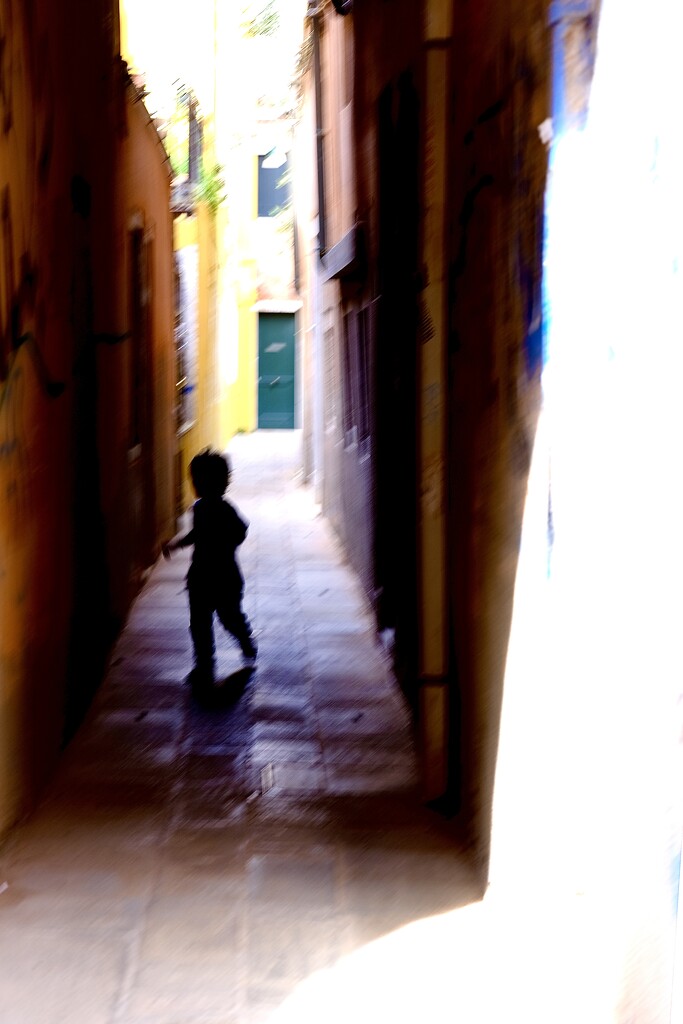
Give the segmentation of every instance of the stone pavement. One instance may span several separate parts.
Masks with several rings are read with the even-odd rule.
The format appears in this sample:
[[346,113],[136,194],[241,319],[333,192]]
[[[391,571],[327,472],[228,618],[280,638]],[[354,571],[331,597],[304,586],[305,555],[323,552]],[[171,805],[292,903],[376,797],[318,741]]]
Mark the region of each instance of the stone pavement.
[[[240,556],[247,584],[244,604],[259,639],[259,659],[255,671],[242,669],[239,649],[217,627],[221,696],[212,710],[194,706],[184,680],[191,666],[184,579],[189,555],[185,551],[155,566],[111,658],[108,675],[85,725],[65,753],[54,781],[36,812],[0,852],[0,1024],[255,1024],[278,1018],[302,991],[338,970],[336,989],[356,983],[343,965],[381,938],[477,900],[482,894],[447,822],[420,805],[409,719],[378,643],[361,592],[308,490],[295,484],[297,433],[268,432],[234,438],[231,448],[235,476],[229,495],[252,525]],[[414,961],[404,956],[375,981],[380,1004],[393,985],[402,996]],[[428,985],[430,957],[422,944],[421,976],[415,978],[415,992]],[[336,1019],[335,1006],[317,1007],[315,1020]],[[447,945],[442,942],[438,971],[448,978]],[[359,1004],[375,1005],[358,991]]]

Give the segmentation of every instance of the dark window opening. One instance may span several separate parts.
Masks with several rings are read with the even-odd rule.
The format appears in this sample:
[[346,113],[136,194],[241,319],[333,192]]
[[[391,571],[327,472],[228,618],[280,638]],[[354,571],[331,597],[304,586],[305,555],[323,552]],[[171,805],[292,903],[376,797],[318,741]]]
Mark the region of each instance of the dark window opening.
[[130,428],[130,447],[134,447],[141,442],[141,408],[143,339],[144,330],[143,283],[143,230],[135,230],[130,234],[131,330],[131,405]]
[[356,315],[354,311],[343,315],[343,333],[342,356],[343,369],[342,378],[343,424],[344,443],[348,448],[356,441],[356,418],[357,402],[355,398],[354,350],[356,346]]
[[361,310],[358,319],[358,359],[359,381],[358,389],[359,399],[359,414],[358,418],[359,440],[363,445],[369,441],[371,427],[370,420],[370,362],[369,339],[369,312],[367,307]]
[[280,153],[277,147],[269,153],[258,157],[258,217],[271,217],[276,215],[289,205],[291,200],[291,191],[288,156]]
[[342,355],[343,363],[342,386],[343,410],[343,427],[345,444],[348,448],[357,443],[363,454],[369,442],[370,430],[370,383],[369,322],[368,308],[359,311],[353,310],[344,315]]
[[130,448],[145,442],[145,428],[148,415],[146,389],[147,360],[148,356],[147,347],[150,334],[150,319],[151,313],[150,292],[151,242],[144,240],[143,229],[134,229],[130,235],[131,356],[130,368],[131,382]]

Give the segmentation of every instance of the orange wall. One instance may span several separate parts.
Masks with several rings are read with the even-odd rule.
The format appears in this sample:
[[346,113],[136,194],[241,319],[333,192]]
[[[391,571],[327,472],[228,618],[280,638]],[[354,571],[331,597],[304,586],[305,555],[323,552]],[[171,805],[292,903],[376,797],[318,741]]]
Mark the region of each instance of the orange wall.
[[[150,528],[151,546],[141,568],[155,556],[154,542],[173,533],[174,484],[170,456],[175,444],[174,394],[175,382],[175,356],[173,344],[172,218],[170,212],[170,178],[165,152],[147,113],[132,84],[123,79],[125,96],[125,128],[121,140],[119,164],[120,175],[116,183],[116,271],[118,286],[114,298],[116,331],[131,332],[131,231],[142,230],[152,261],[149,271],[151,303],[144,402],[152,409],[145,463],[153,493]],[[113,579],[118,615],[122,615],[137,585],[135,566],[124,566],[115,558],[129,536],[128,512],[132,487],[130,445],[132,350],[139,340],[130,336],[121,344],[99,346],[99,368],[102,379],[117,385],[102,388],[99,412],[99,433],[102,459],[110,466],[110,471],[102,480],[103,511],[113,524],[109,537],[109,549],[119,574]],[[125,535],[118,536],[121,525]]]
[[128,210],[136,203],[155,232],[153,333],[155,530],[160,536],[170,526],[172,341],[170,222],[167,213],[168,185],[156,136],[144,120],[141,103],[134,106],[118,60],[117,9],[109,0],[67,0],[59,6],[47,0],[6,0],[0,13],[4,82],[0,95],[0,685],[0,834],[29,807],[60,749],[67,717],[74,726],[97,684],[109,642],[131,596],[128,567],[116,544],[129,531],[126,475],[130,377],[126,342],[113,340],[128,329],[125,250]]

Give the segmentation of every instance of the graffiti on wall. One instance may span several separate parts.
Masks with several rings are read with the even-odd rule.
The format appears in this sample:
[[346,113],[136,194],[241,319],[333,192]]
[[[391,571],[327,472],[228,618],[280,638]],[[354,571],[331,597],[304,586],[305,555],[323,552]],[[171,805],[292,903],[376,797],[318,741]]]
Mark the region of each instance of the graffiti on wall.
[[51,402],[63,393],[65,385],[50,373],[42,347],[47,333],[46,297],[50,287],[49,276],[59,272],[59,261],[45,256],[45,225],[42,218],[51,168],[54,113],[54,99],[48,86],[47,31],[34,16],[32,0],[22,5],[10,0],[0,5],[0,509],[0,580],[6,578],[17,543],[31,510],[29,488],[32,469],[28,434],[35,424],[36,402]]
[[[25,183],[24,195],[13,194],[7,177],[0,178],[1,198],[0,225],[0,407],[10,402],[14,390],[8,385],[17,370],[22,349],[43,394],[49,398],[59,397],[65,385],[51,377],[46,364],[39,338],[46,324],[45,308],[39,297],[39,269],[34,255],[36,248],[38,194],[48,179],[52,153],[53,115],[45,80],[47,61],[47,39],[44,32],[38,39],[24,39],[26,55],[38,54],[40,60],[28,61],[28,66],[36,71],[27,84],[30,101],[17,113],[15,95],[15,49],[24,37],[10,2],[0,12],[0,145],[5,152],[7,168],[26,168],[27,172],[14,184]],[[19,213],[19,243],[14,221]]]

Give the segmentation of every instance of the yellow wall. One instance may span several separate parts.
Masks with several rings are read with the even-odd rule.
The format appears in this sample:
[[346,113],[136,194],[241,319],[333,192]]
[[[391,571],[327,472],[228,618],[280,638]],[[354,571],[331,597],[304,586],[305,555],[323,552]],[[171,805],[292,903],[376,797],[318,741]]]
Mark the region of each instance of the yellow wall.
[[[213,233],[207,216],[206,230],[200,229],[201,354],[199,367],[197,424],[187,444],[211,443],[224,448],[236,432],[255,430],[257,423],[257,314],[253,308],[259,297],[258,279],[265,260],[259,261],[254,227],[257,215],[257,134],[264,130],[257,102],[265,84],[259,68],[280,59],[280,49],[272,41],[243,38],[238,7],[228,4],[216,9],[210,0],[198,0],[191,24],[183,28],[183,78],[196,94],[202,110],[205,168],[221,163],[226,199],[217,212]],[[178,30],[156,23],[152,12],[122,0],[122,46],[125,56],[146,76],[147,85],[163,110],[169,103],[170,67],[165,44]],[[298,35],[301,23],[297,17],[284,19],[290,34]],[[271,265],[276,246],[268,245],[264,256]],[[289,281],[280,297],[293,299]],[[280,136],[280,126],[275,118],[273,130]],[[285,44],[294,52],[292,39]]]
[[234,433],[252,430],[255,425],[254,371],[256,346],[255,315],[251,309],[255,301],[254,273],[247,260],[240,263],[236,247],[230,245],[231,231],[227,206],[222,204],[215,215],[205,203],[198,202],[193,215],[180,217],[175,221],[174,242],[176,250],[188,245],[197,245],[199,254],[197,287],[198,303],[197,397],[194,423],[179,436],[185,505],[191,503],[194,497],[187,473],[188,462],[196,452],[207,446],[225,449]]
[[[126,88],[126,133],[122,141],[120,164],[121,174],[117,184],[120,248],[123,255],[124,281],[118,297],[118,321],[131,329],[131,290],[130,235],[135,226],[143,231],[150,261],[149,278],[151,305],[148,330],[143,402],[149,406],[151,414],[146,441],[147,450],[142,452],[141,473],[150,477],[144,500],[151,505],[148,542],[137,560],[142,571],[157,557],[159,541],[174,531],[174,488],[173,459],[175,432],[172,412],[175,386],[175,357],[173,339],[174,307],[172,258],[173,238],[170,208],[170,169],[163,146],[133,85]],[[104,388],[101,397],[101,445],[110,447],[109,458],[118,469],[116,489],[112,472],[103,481],[103,509],[120,523],[125,523],[129,506],[132,481],[128,475],[131,468],[129,424],[119,415],[118,432],[110,426],[117,421],[115,388]],[[129,338],[120,346],[102,346],[100,357],[105,380],[117,373],[124,394],[130,385],[133,338]],[[120,581],[119,616],[123,615],[139,584],[134,567],[126,582]],[[113,534],[108,540],[114,562],[120,557],[121,538]]]
[[188,245],[198,246],[197,314],[197,364],[195,417],[191,425],[182,431],[178,439],[185,504],[190,504],[194,497],[187,473],[189,462],[196,452],[208,446],[223,448],[228,440],[223,436],[220,369],[217,348],[217,307],[218,261],[215,218],[206,203],[198,202],[193,215],[180,217],[175,221],[174,244],[176,250]]
[[[194,499],[188,473],[189,462],[199,447],[197,439],[197,427],[196,418],[190,422],[181,424],[177,438],[178,468],[182,489],[182,507],[188,507]],[[185,247],[198,245],[198,230],[197,217],[183,215],[175,218],[173,226],[173,246],[175,252]]]
[[220,235],[223,245],[220,285],[227,315],[222,322],[222,334],[218,343],[226,347],[226,357],[223,364],[227,371],[223,384],[223,419],[225,444],[236,432],[249,432],[257,428],[256,384],[257,362],[257,315],[253,310],[257,297],[257,267],[254,249],[252,228],[257,209],[257,160],[250,151],[241,150],[235,153],[235,158],[230,174],[228,196],[239,195],[239,203],[227,203],[226,208],[219,211]]
[[[243,202],[232,205],[226,200],[214,211],[200,199],[192,216],[183,216],[175,219],[174,244],[176,250],[189,245],[198,246],[197,390],[194,422],[178,438],[183,478],[183,500],[187,506],[194,497],[187,473],[187,467],[192,456],[203,447],[210,446],[225,450],[234,433],[251,430],[255,425],[254,373],[255,357],[255,315],[251,310],[255,301],[255,273],[249,259],[244,257],[244,245],[239,233],[243,217]],[[215,160],[210,121],[205,136],[205,166],[212,166]],[[252,202],[250,197],[247,206],[249,212]]]

